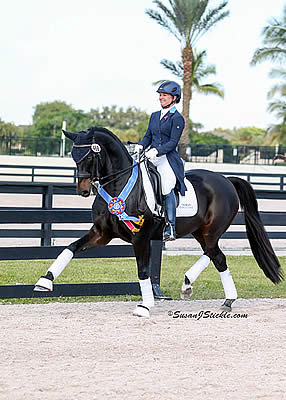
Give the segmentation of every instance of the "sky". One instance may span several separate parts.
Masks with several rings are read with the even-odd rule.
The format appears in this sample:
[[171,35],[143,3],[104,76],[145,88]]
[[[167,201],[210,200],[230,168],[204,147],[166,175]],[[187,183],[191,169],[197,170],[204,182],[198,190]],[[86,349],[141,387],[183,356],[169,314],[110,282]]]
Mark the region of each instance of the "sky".
[[[158,95],[152,83],[161,79],[177,80],[159,64],[163,58],[176,61],[181,59],[181,45],[173,36],[144,13],[147,8],[157,8],[151,0],[48,0],[0,0],[1,23],[0,28],[0,118],[6,122],[13,122],[18,125],[31,124],[35,106],[42,102],[62,101],[86,112],[93,108],[116,105],[125,109],[130,105],[150,113],[159,109]],[[271,17],[281,17],[286,0],[229,0],[228,5],[230,16],[217,24],[196,43],[197,51],[207,50],[207,63],[216,65],[217,75],[207,81],[222,83],[225,91],[225,98],[194,94],[190,107],[190,116],[193,121],[202,123],[205,130],[219,128],[230,129],[246,126],[254,126],[265,129],[276,120],[267,110],[267,92],[276,82],[267,76],[273,64],[263,63],[255,67],[249,66],[254,50],[262,45],[261,31]],[[222,1],[210,0],[211,9]]]

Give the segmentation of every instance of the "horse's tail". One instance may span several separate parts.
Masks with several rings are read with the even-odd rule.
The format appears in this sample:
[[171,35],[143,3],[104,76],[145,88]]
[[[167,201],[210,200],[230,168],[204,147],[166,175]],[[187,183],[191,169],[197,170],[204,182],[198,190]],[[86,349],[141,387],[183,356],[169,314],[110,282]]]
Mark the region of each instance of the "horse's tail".
[[283,274],[278,259],[275,254],[264,227],[259,214],[257,200],[252,186],[245,180],[235,177],[229,177],[228,179],[232,182],[237,192],[240,202],[241,207],[244,212],[246,231],[252,252],[259,266],[267,277],[275,284],[279,283],[283,278]]

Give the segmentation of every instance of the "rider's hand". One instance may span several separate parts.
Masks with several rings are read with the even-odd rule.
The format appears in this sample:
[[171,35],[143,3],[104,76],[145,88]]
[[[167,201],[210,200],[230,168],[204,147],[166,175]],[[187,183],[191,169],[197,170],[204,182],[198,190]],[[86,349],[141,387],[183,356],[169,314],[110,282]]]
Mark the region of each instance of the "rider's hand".
[[151,160],[155,159],[158,153],[158,150],[155,148],[150,149],[146,154],[145,154],[147,158]]
[[141,153],[143,149],[143,146],[139,144],[136,144],[135,148],[135,152],[137,153]]

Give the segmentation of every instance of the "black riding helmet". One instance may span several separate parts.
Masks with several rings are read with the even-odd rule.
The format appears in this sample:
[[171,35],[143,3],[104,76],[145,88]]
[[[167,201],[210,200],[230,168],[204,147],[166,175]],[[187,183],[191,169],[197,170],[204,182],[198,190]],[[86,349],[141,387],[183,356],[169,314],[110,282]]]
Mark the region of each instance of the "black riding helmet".
[[181,87],[176,82],[172,81],[166,81],[162,83],[157,90],[158,93],[167,93],[173,96],[177,96],[175,102],[175,103],[179,103],[181,98]]

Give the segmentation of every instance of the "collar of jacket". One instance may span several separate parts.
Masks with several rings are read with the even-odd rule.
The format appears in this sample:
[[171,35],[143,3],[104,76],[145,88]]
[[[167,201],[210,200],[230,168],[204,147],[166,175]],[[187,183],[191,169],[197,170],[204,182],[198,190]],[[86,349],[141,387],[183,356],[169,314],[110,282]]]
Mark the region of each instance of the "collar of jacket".
[[175,113],[176,109],[176,107],[175,106],[171,107],[172,108],[165,110],[167,109],[162,109],[160,112],[160,120],[164,119],[168,113]]

